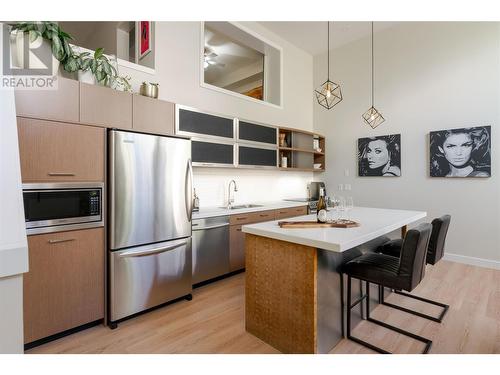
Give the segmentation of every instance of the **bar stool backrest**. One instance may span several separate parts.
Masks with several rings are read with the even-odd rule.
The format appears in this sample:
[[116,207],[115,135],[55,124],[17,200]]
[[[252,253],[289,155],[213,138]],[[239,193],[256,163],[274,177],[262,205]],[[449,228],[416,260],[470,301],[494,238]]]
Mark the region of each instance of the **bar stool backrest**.
[[409,291],[413,290],[420,282],[424,277],[426,257],[429,241],[432,229],[432,225],[429,223],[422,223],[415,228],[408,231],[403,241],[400,257],[399,268],[398,273],[404,285],[401,285],[402,289]]
[[444,250],[445,242],[449,226],[451,219],[451,215],[444,215],[439,218],[434,219],[432,222],[432,231],[429,244],[426,263],[433,265],[439,261],[444,255]]

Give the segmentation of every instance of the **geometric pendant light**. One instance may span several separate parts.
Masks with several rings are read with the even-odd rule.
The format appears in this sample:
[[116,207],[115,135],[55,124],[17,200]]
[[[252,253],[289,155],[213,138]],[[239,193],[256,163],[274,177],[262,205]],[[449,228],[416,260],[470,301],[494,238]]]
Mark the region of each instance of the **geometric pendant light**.
[[373,21],[371,24],[371,106],[362,116],[364,121],[374,129],[385,121],[384,117],[382,115],[374,106],[374,58],[373,27]]
[[314,90],[315,95],[317,100],[319,104],[328,110],[332,108],[342,100],[342,95],[340,85],[334,82],[330,81],[329,73],[330,71],[330,33],[329,28],[330,24],[328,21],[327,24],[327,79],[321,86]]

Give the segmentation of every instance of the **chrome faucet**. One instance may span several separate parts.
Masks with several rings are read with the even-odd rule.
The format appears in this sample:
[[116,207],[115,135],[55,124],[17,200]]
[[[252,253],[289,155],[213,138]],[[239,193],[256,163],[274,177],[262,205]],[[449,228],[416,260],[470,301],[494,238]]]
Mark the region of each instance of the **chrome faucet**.
[[227,208],[230,209],[232,204],[234,201],[234,195],[233,193],[233,198],[231,198],[231,184],[234,183],[234,192],[237,192],[238,190],[237,185],[235,181],[236,180],[231,180],[228,186],[228,201]]

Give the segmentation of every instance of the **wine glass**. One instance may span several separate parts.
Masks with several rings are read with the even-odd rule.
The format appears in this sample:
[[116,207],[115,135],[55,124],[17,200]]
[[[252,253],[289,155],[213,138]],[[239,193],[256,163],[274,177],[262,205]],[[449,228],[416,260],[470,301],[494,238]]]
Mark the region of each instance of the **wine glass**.
[[333,222],[334,221],[338,220],[338,213],[340,201],[339,202],[339,197],[335,195],[334,194],[331,198],[331,205],[333,213],[332,218]]
[[344,218],[344,213],[346,209],[346,201],[344,197],[340,196],[338,199],[339,220],[340,221],[342,221]]
[[346,210],[348,214],[347,215],[347,219],[350,220],[351,220],[351,216],[350,213],[351,211],[354,207],[353,199],[352,197],[348,197],[346,200],[346,204],[345,209]]

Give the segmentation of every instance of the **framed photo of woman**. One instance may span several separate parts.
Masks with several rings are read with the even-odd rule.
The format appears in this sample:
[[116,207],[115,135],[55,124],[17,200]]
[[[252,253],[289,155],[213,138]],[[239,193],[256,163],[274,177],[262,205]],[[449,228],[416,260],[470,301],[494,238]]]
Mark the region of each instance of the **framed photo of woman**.
[[394,134],[388,135],[365,138],[358,139],[358,176],[365,176],[400,177],[401,175],[401,134]]
[[430,177],[491,177],[491,126],[484,126],[482,127],[477,127],[443,130],[430,132]]
[[151,31],[152,33],[151,21],[139,21],[139,59],[141,59],[151,52],[152,48],[152,42]]

